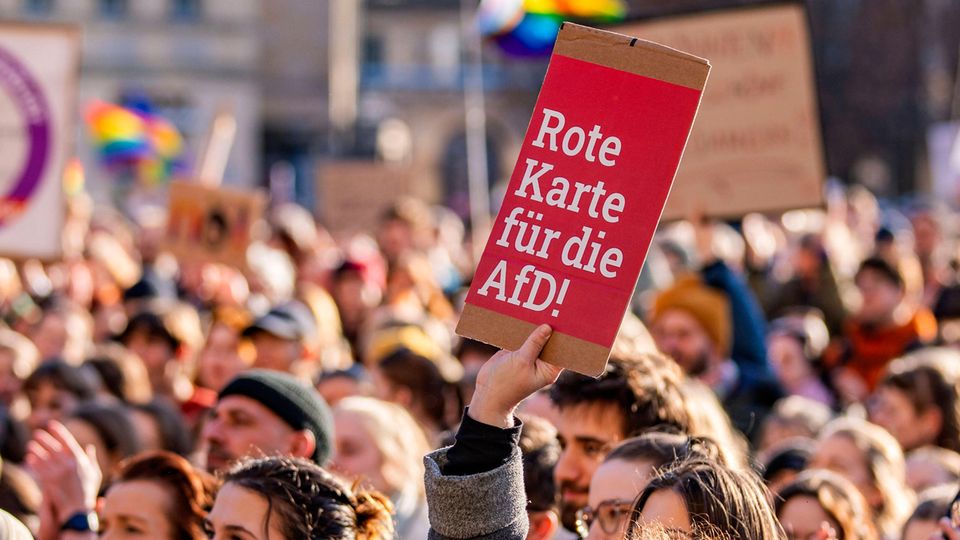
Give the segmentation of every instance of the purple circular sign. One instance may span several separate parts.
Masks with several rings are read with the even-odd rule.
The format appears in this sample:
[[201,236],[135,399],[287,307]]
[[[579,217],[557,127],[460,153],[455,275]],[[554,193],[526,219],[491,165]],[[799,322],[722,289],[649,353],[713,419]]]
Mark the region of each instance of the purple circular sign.
[[23,65],[12,54],[0,47],[0,90],[10,95],[16,108],[24,118],[25,136],[28,146],[25,161],[7,193],[0,194],[0,226],[23,211],[41,183],[48,161],[50,152],[51,126],[50,111],[44,95],[38,83]]

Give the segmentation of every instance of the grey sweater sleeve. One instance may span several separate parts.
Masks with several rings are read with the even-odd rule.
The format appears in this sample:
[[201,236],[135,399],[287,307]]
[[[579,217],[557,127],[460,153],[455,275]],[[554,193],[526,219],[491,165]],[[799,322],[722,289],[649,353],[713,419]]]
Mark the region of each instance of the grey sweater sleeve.
[[527,518],[521,455],[519,448],[515,447],[507,463],[493,470],[477,474],[464,476],[444,476],[441,471],[446,462],[447,448],[429,454],[424,458],[426,491],[431,529],[429,540],[525,540],[529,526]]

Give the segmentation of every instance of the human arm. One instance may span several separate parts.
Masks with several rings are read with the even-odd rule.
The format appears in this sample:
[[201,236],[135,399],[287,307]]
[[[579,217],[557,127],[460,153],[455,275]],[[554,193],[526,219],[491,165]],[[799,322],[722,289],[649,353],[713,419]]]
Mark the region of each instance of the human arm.
[[755,296],[748,288],[746,284],[729,266],[716,256],[713,250],[713,223],[701,217],[695,217],[691,220],[694,226],[697,249],[702,268],[701,272],[704,282],[708,285],[723,292],[727,297],[730,304],[732,333],[731,357],[737,364],[742,375],[751,382],[770,382],[775,380],[767,358],[766,347],[766,323],[763,313]]
[[426,488],[431,527],[430,540],[522,540],[526,535],[528,526],[525,505],[521,455],[518,447],[520,424],[514,417],[515,409],[523,399],[556,380],[562,370],[537,358],[552,333],[546,325],[536,328],[518,351],[500,351],[484,364],[478,375],[476,389],[454,445],[425,456]]

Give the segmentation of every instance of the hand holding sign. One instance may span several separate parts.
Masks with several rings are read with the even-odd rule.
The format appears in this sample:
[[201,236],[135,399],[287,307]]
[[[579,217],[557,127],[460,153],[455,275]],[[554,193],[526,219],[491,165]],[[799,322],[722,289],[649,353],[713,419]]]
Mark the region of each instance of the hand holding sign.
[[519,403],[537,391],[555,382],[563,370],[538,358],[551,335],[551,328],[546,325],[541,325],[531,334],[517,351],[499,351],[484,364],[478,374],[476,388],[470,406],[469,415],[473,419],[486,424],[504,428],[513,427],[513,415]]

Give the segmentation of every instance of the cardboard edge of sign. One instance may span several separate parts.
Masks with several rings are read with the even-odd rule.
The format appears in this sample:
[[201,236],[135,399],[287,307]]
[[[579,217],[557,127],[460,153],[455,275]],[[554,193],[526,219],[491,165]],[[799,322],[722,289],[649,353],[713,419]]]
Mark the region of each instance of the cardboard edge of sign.
[[[462,315],[456,329],[457,334],[468,337],[508,350],[517,350],[538,325],[470,304],[465,304]],[[597,377],[602,373],[611,349],[566,334],[554,331],[539,357],[546,362],[590,376]]]
[[656,43],[617,33],[565,22],[561,27],[554,49],[556,54],[597,64],[700,91],[704,88],[710,69],[710,64],[708,60]]
[[[662,81],[702,92],[711,67],[707,60],[659,44],[612,32],[566,22],[561,27],[554,49],[554,55],[559,55]],[[456,329],[457,334],[509,350],[516,350],[538,325],[468,303],[464,308]],[[610,348],[560,332],[555,331],[540,355],[544,361],[593,377],[599,376],[603,372],[610,353]]]

